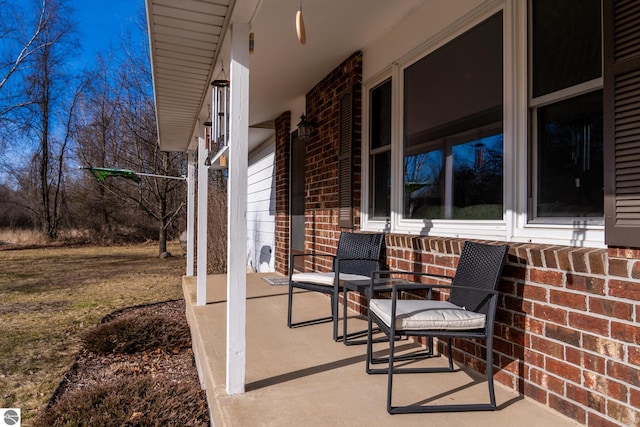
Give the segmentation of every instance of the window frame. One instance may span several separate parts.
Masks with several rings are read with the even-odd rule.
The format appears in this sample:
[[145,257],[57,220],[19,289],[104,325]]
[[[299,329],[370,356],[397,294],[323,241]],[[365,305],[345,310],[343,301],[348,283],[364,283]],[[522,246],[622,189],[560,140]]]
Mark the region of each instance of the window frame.
[[[514,2],[502,0],[495,0],[475,9],[432,37],[399,58],[363,83],[362,120],[362,132],[361,229],[365,231],[382,231],[403,234],[461,238],[492,239],[509,242],[538,243],[584,247],[604,247],[604,225],[590,223],[578,218],[571,223],[560,224],[531,222],[529,211],[531,192],[531,158],[529,106],[529,90],[528,2]],[[501,10],[503,14],[503,215],[503,220],[415,220],[403,218],[403,190],[403,101],[402,97],[404,69]],[[369,91],[388,79],[392,79],[391,202],[391,214],[389,219],[372,218],[369,214],[370,174],[369,160],[371,155],[369,136],[370,115],[369,106],[370,100]],[[582,90],[588,91],[593,82],[587,82]],[[544,102],[543,96],[536,101]]]
[[390,74],[385,78],[385,73],[379,82],[368,87],[366,91],[363,91],[363,102],[367,107],[366,113],[368,117],[370,116],[371,102],[371,93],[376,89],[388,83],[391,85],[391,124],[391,142],[387,145],[375,148],[371,148],[371,121],[366,119],[366,133],[363,129],[363,141],[366,141],[366,151],[363,147],[363,160],[366,164],[367,173],[362,175],[366,177],[367,183],[366,204],[366,213],[372,220],[384,223],[385,225],[389,224],[392,209],[390,201],[390,212],[388,216],[377,216],[371,212],[373,208],[371,197],[371,175],[369,172],[372,168],[371,160],[373,156],[389,152],[390,156],[392,152],[393,130],[394,123],[393,116],[393,93],[394,82]]
[[[530,182],[529,187],[530,195],[527,210],[528,217],[527,221],[530,226],[540,225],[561,226],[570,224],[572,228],[578,223],[590,227],[594,226],[599,228],[604,226],[604,217],[581,217],[577,216],[555,217],[538,217],[538,206],[538,150],[538,110],[543,107],[599,90],[603,90],[603,68],[604,58],[601,59],[601,76],[587,81],[536,97],[533,96],[533,49],[531,45],[533,38],[533,29],[529,22],[532,15],[532,0],[527,0],[527,44],[526,48],[527,54],[527,70],[528,74],[527,83],[528,92],[527,96],[528,108],[530,116],[530,168],[531,172],[529,176]],[[601,15],[601,26],[602,24],[602,13]],[[605,47],[602,46],[602,53]]]

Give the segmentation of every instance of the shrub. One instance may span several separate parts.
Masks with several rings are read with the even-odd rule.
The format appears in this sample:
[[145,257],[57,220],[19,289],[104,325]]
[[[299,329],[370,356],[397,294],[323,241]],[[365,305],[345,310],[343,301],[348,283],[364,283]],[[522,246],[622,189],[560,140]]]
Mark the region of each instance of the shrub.
[[44,412],[33,425],[50,427],[61,426],[163,426],[167,425],[182,426],[205,426],[209,424],[208,410],[203,396],[204,391],[195,389],[191,386],[175,382],[163,377],[154,378],[150,375],[141,375],[117,380],[77,390],[63,396]]
[[131,354],[160,348],[169,354],[191,346],[188,326],[174,320],[166,319],[159,315],[149,315],[147,316],[123,316],[111,321],[102,324],[84,334],[82,338],[85,349],[100,355],[115,353]]

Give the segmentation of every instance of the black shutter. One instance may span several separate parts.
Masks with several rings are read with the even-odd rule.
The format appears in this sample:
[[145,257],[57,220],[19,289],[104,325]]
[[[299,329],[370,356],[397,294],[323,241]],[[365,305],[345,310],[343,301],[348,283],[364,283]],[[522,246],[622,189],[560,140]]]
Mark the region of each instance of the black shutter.
[[353,228],[353,168],[352,164],[353,160],[353,118],[354,114],[353,97],[353,92],[349,90],[339,95],[339,114],[340,130],[339,134],[338,179],[338,225],[342,228]]
[[640,247],[640,3],[636,0],[625,0],[621,1],[605,0],[603,3],[604,43],[604,110],[605,166],[605,244],[612,246],[629,246]]

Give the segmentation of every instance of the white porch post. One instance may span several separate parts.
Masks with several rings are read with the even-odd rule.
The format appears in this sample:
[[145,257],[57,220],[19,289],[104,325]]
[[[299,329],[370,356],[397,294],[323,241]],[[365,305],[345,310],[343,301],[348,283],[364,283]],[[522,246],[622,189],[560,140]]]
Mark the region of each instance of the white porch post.
[[194,228],[195,222],[195,179],[197,155],[194,151],[189,151],[187,154],[188,163],[187,174],[187,238],[186,276],[194,276],[194,255],[195,249],[194,245],[195,237],[195,232]]
[[208,194],[208,168],[204,164],[204,160],[208,154],[206,148],[205,139],[202,137],[198,137],[198,185],[197,198],[198,202],[197,209],[198,213],[197,220],[197,291],[196,304],[199,306],[206,305],[207,256],[207,228]]
[[230,128],[228,182],[228,239],[227,276],[227,342],[226,365],[226,390],[228,394],[239,394],[244,392],[246,353],[246,276],[247,230],[246,217],[247,203],[248,135],[249,81],[249,24],[233,23],[231,29],[230,94]]

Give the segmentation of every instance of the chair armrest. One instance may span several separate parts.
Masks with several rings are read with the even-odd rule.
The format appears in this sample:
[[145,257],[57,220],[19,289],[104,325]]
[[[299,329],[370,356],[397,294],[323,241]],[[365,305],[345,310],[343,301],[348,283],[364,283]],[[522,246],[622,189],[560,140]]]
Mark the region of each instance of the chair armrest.
[[430,291],[436,289],[458,289],[473,292],[483,293],[489,295],[497,295],[498,291],[494,290],[471,287],[466,286],[452,285],[430,284],[422,284],[418,283],[412,284],[407,283],[405,284],[392,284],[392,292],[407,291],[422,290],[426,290]]
[[395,270],[380,270],[372,272],[372,278],[380,278],[381,276],[404,275],[423,276],[434,277],[444,279],[452,280],[454,276],[450,276],[433,273],[423,272],[418,272]]
[[294,263],[295,258],[298,257],[309,257],[313,258],[315,257],[320,258],[324,257],[331,258],[335,258],[335,255],[323,253],[301,253],[299,254],[291,254],[290,256],[289,271],[289,275],[290,277],[293,273]]
[[291,254],[290,256],[291,258],[298,257],[306,256],[317,257],[335,257],[335,255],[322,253],[302,253],[298,254]]

